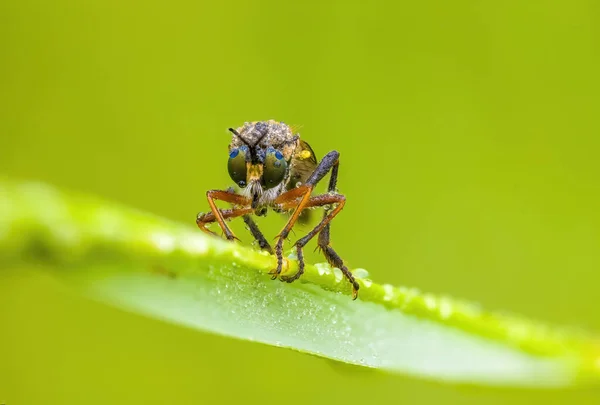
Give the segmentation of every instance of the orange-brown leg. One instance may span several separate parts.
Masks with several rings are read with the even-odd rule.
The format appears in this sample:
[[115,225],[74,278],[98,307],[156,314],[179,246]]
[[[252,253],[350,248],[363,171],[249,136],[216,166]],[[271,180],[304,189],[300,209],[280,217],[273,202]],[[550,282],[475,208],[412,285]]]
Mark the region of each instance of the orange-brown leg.
[[[208,190],[206,196],[212,212],[207,214],[199,214],[196,222],[200,229],[208,233],[216,234],[205,227],[206,223],[217,221],[228,240],[238,239],[225,223],[223,213],[229,212],[230,217],[234,217],[246,214],[253,211],[251,208],[245,208],[220,211],[215,204],[215,200],[225,201],[236,205],[247,206],[251,204],[251,200],[245,197],[228,191],[216,190]],[[208,217],[212,213],[213,217]],[[208,218],[212,218],[212,220],[207,220]],[[241,210],[246,210],[242,212]]]
[[277,267],[268,274],[272,274],[272,279],[276,279],[282,271],[283,259],[283,242],[288,236],[293,226],[297,220],[302,210],[310,198],[313,187],[312,185],[303,185],[279,196],[273,203],[278,206],[286,205],[296,207],[292,215],[283,229],[276,237],[278,239],[275,248],[275,254],[277,258]]
[[[271,254],[275,254],[272,248],[254,221],[252,217],[253,211],[252,213],[244,214],[243,216],[243,220],[245,223],[247,228],[250,232],[262,250],[266,251]],[[225,191],[229,193],[234,193],[234,189],[235,188],[231,187]]]
[[[345,204],[345,196],[338,194],[327,194],[316,196],[311,198],[305,206],[305,208],[322,206],[327,205],[336,205],[334,209],[326,213],[320,223],[304,237],[298,240],[295,244],[299,266],[297,273],[292,276],[281,276],[282,281],[291,282],[295,281],[303,274],[304,270],[303,248],[313,237],[319,233],[323,234],[326,227],[327,241],[325,244],[319,243],[319,247],[323,250],[324,254],[331,265],[340,269],[353,286],[353,299],[357,298],[359,286],[354,277],[337,254],[329,245],[329,224],[334,217],[342,210]],[[321,243],[321,236],[319,240]]]
[[[206,228],[206,224],[212,223],[218,221],[218,217],[216,217],[212,211],[207,213],[200,213],[198,214],[196,222],[199,228],[203,231],[210,234],[217,235],[216,233]],[[246,215],[254,211],[250,206],[246,208],[238,208],[219,210],[219,212],[224,220],[237,217]]]
[[[308,208],[321,207],[326,205],[335,204],[340,202],[340,194],[322,194],[314,197],[310,197],[304,208]],[[288,201],[277,206],[278,209],[285,211],[292,209],[298,205],[298,200]]]
[[[304,237],[298,240],[295,244],[299,266],[298,272],[292,276],[285,276],[281,277],[282,281],[292,282],[296,280],[303,274],[304,270],[303,248],[318,232],[318,248],[322,251],[330,265],[341,270],[342,272],[352,285],[353,289],[352,294],[354,300],[358,295],[359,285],[353,275],[345,265],[342,259],[330,245],[330,222],[342,209],[345,203],[345,197],[336,193],[336,188],[339,165],[336,156],[326,155],[325,160],[330,156],[336,159],[331,166],[331,174],[328,188],[329,194],[312,197],[305,203],[304,208],[324,206],[325,212],[322,221],[308,234]],[[298,201],[288,201],[281,204],[280,209],[283,210],[291,209]],[[319,167],[311,178],[322,176],[324,167],[319,174]],[[328,205],[336,207],[332,210]]]
[[339,154],[337,151],[333,151],[324,156],[314,171],[304,184],[281,195],[274,201],[274,205],[279,206],[286,204],[292,204],[297,201],[297,205],[292,215],[285,226],[279,234],[277,243],[275,247],[275,253],[277,257],[277,268],[270,272],[273,279],[277,278],[282,271],[283,257],[283,242],[288,236],[303,209],[305,208],[310,198],[310,195],[315,185],[333,168],[335,173],[337,173]]
[[303,208],[310,198],[313,186],[307,185],[303,185],[299,187],[291,190],[282,194],[274,200],[273,204],[276,206],[281,206],[286,205],[288,210],[296,207],[292,215],[283,229],[276,237],[278,237],[285,233],[287,236],[297,220]]

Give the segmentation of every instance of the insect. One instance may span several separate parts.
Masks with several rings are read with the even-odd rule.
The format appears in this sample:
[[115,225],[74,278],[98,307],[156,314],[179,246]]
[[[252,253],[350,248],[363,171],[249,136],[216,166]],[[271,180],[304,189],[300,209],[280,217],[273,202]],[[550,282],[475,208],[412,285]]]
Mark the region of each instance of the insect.
[[[331,151],[318,162],[311,147],[287,125],[273,120],[247,123],[238,129],[228,128],[233,136],[228,148],[229,154],[228,167],[229,175],[239,189],[232,188],[225,190],[210,190],[206,193],[211,212],[198,214],[196,222],[201,231],[217,235],[205,226],[213,222],[217,222],[228,240],[238,239],[226,224],[226,220],[241,216],[261,248],[276,256],[278,266],[269,273],[273,279],[279,278],[290,283],[301,277],[305,268],[303,248],[318,233],[318,247],[331,265],[340,269],[351,284],[353,300],[357,298],[359,285],[340,257],[330,245],[330,222],[343,209],[346,198],[336,190],[339,165],[339,152]],[[294,225],[306,217],[309,208],[324,207],[325,211],[322,219],[309,233],[295,242],[298,264],[298,272],[290,276],[281,275],[283,262],[283,245]],[[277,212],[290,214],[288,221],[276,238],[276,243],[273,249],[254,221],[252,215],[265,216],[269,208]],[[312,196],[313,188],[331,171],[328,193]],[[215,200],[231,203],[233,208],[218,209]]]

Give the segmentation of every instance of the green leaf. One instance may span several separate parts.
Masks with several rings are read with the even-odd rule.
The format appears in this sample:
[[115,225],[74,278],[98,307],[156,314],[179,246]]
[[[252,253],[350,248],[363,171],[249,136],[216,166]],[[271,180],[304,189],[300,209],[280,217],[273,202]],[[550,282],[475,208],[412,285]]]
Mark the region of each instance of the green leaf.
[[[293,349],[350,364],[446,381],[503,386],[559,387],[600,382],[600,346],[598,338],[581,331],[549,326],[510,314],[486,312],[476,304],[421,292],[416,289],[375,283],[368,279],[365,270],[355,270],[361,286],[358,300],[351,301],[349,284],[339,271],[325,264],[307,265],[305,275],[295,283],[289,284],[271,280],[267,274],[275,265],[274,257],[242,245],[206,235],[192,225],[183,225],[142,212],[90,197],[61,192],[45,184],[12,182],[0,180],[0,268],[36,267],[49,272],[81,293],[115,306],[182,325],[227,336]],[[295,260],[290,260],[289,274],[297,269]]]

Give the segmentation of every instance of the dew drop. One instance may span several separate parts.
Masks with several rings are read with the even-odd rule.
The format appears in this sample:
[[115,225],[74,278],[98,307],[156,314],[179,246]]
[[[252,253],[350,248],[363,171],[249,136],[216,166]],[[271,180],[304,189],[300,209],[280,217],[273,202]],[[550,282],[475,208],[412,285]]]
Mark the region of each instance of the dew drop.
[[385,284],[382,286],[385,294],[384,295],[383,300],[386,301],[392,301],[394,297],[394,288],[392,285],[388,284]]
[[400,292],[404,295],[404,302],[402,306],[402,309],[406,309],[406,308],[413,299],[420,294],[420,290],[416,288],[399,287]]
[[441,298],[439,302],[439,307],[440,315],[442,319],[447,319],[452,315],[453,311],[452,305],[450,301],[446,298]]
[[359,278],[368,278],[369,276],[369,272],[365,269],[361,268],[357,268],[352,271],[353,275]]
[[319,275],[321,276],[332,273],[331,272],[331,271],[328,264],[326,263],[317,263],[314,265],[317,270]]
[[430,294],[426,294],[424,297],[424,301],[427,308],[431,310],[435,310],[437,307],[437,302],[436,297]]
[[156,247],[160,250],[164,252],[170,252],[174,249],[176,244],[175,240],[171,235],[159,233],[155,233],[151,237]]

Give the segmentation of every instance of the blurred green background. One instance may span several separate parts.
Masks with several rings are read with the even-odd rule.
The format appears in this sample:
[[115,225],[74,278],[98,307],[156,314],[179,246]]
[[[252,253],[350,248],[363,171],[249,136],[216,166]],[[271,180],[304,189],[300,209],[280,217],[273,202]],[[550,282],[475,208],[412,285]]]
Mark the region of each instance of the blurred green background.
[[[341,152],[340,188],[349,202],[332,227],[333,244],[352,267],[367,267],[374,279],[479,301],[488,308],[510,310],[552,322],[600,330],[597,293],[600,280],[599,145],[599,4],[593,1],[455,2],[252,1],[215,2],[180,0],[168,2],[68,1],[45,2],[5,0],[0,5],[0,173],[18,178],[42,180],[69,189],[92,193],[191,224],[197,212],[208,210],[204,191],[231,185],[226,171],[228,128],[247,121],[273,119],[296,125],[320,157],[334,148]],[[321,359],[286,350],[199,333],[118,311],[77,297],[46,276],[18,269],[4,269],[0,278],[0,401],[8,404],[319,403],[380,403],[459,404],[598,403],[599,390],[544,392],[461,387],[341,367]],[[272,214],[259,222],[273,237],[284,221]],[[247,244],[251,239],[238,223],[234,228]],[[313,253],[310,261],[324,261]]]

